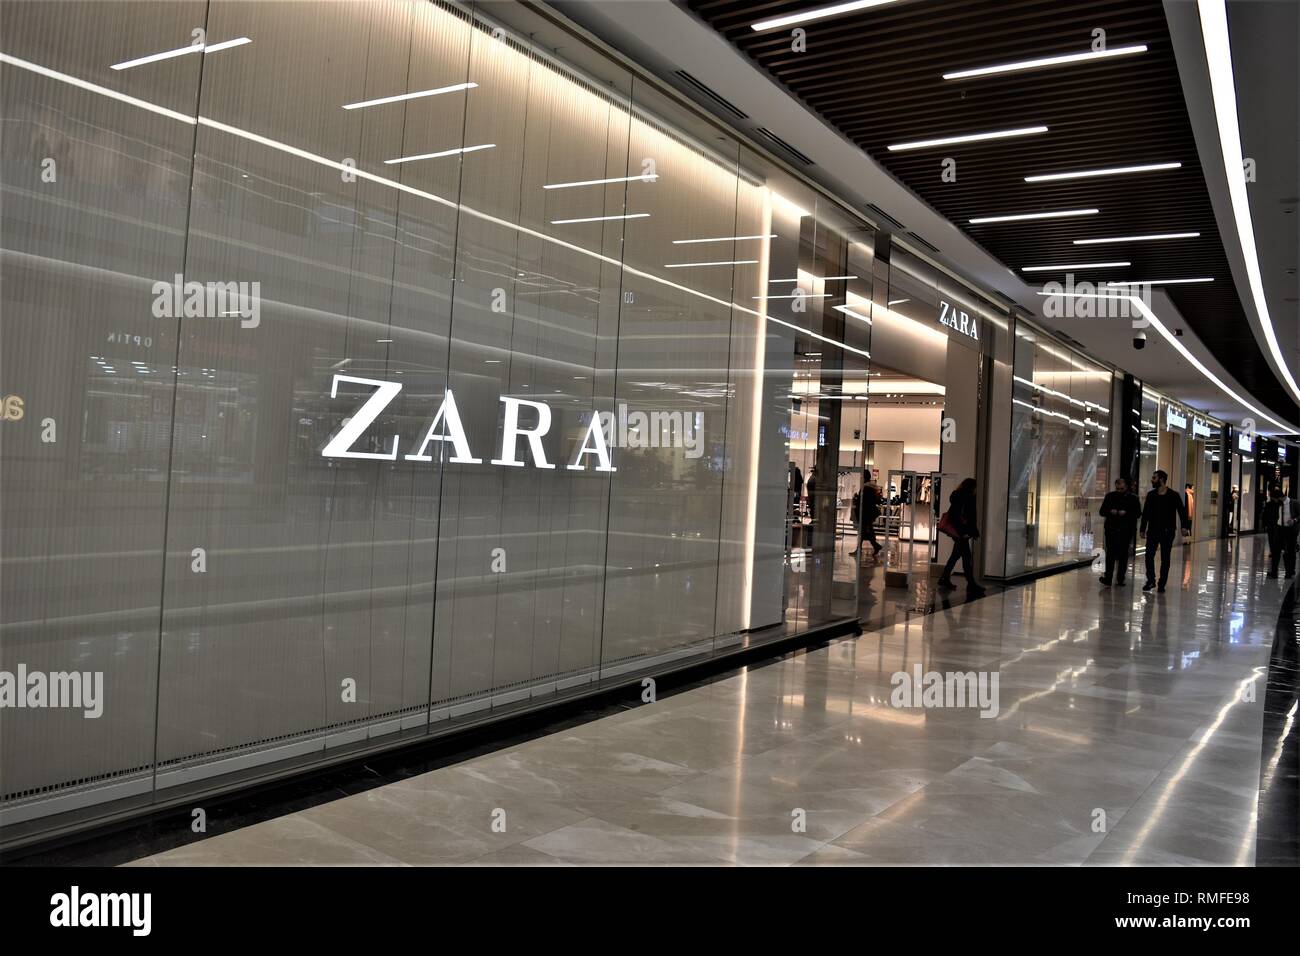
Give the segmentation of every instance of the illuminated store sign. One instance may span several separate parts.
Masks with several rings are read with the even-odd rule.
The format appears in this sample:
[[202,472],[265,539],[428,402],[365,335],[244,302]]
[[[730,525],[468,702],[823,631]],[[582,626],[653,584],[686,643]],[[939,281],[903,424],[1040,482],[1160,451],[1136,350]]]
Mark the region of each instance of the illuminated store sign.
[[[346,382],[374,387],[374,391],[344,424],[321,452],[322,457],[391,460],[398,459],[400,437],[394,434],[390,452],[366,452],[354,450],[354,445],[402,390],[402,384],[345,375],[334,374],[329,397],[336,398],[339,382]],[[528,456],[535,468],[554,469],[558,466],[546,460],[542,439],[550,429],[553,414],[548,404],[500,395],[504,408],[504,425],[499,456],[491,460],[491,465],[524,467],[527,463],[517,457],[519,438],[525,439]],[[406,461],[434,461],[428,453],[433,442],[449,442],[454,453],[446,460],[454,464],[480,464],[484,459],[473,456],[452,391],[448,388],[425,436],[414,451],[403,456]],[[596,472],[614,472],[600,416],[594,416],[588,425],[585,436],[573,463],[566,466],[567,470],[586,470],[585,457],[593,454],[597,459]],[[519,425],[520,411],[525,406],[537,414],[537,424],[529,429]]]
[[1187,417],[1177,410],[1171,405],[1167,405],[1166,424],[1167,429],[1176,429],[1180,431],[1185,431],[1187,426]]
[[1238,433],[1238,447],[1239,451],[1248,453],[1253,451],[1253,438],[1247,433]]
[[1207,421],[1198,417],[1193,417],[1192,426],[1192,432],[1193,436],[1199,436],[1207,439],[1211,437],[1212,431],[1210,423]]
[[958,332],[978,342],[979,340],[977,320],[963,310],[959,310],[946,301],[941,300],[939,322],[953,332]]

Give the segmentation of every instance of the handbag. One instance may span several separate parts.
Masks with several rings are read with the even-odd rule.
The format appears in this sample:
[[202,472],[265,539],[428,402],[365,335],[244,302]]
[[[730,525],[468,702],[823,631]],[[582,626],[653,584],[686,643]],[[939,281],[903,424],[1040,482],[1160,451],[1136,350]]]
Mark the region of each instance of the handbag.
[[950,510],[944,512],[941,516],[937,527],[939,531],[955,540],[961,538],[961,530],[954,521]]

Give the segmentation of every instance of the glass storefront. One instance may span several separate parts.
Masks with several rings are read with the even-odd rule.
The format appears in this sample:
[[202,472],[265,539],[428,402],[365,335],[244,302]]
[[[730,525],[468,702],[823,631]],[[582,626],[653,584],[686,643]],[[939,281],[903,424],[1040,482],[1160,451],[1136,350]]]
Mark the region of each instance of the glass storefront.
[[1013,390],[1006,576],[1088,560],[1102,544],[1099,508],[1109,484],[1112,372],[1053,340],[1028,323],[1020,322],[1016,328]]
[[[799,451],[819,473],[815,500],[829,520],[845,507],[838,488],[841,406],[867,386],[874,270],[873,230],[701,117],[566,33],[565,63],[554,59],[556,25],[519,6],[509,26],[443,2],[196,3],[28,3],[3,5],[3,383],[27,413],[4,427],[3,665],[103,674],[104,713],[92,721],[70,711],[9,710],[0,726],[1,823],[34,827],[48,814],[134,807],[505,712],[856,615],[856,575],[836,575],[837,520],[818,525],[794,561],[788,547],[789,467]],[[184,56],[196,27],[214,48]]]

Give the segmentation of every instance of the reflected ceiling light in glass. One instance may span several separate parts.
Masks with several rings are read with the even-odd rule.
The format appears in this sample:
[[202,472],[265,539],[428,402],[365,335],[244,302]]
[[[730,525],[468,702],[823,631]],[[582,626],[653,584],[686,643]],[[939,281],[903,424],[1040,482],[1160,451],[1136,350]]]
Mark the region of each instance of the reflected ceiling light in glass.
[[968,224],[976,224],[1045,219],[1073,217],[1080,216],[1098,214],[1100,209],[1090,208],[1088,209],[1062,210],[1049,212],[1015,214],[974,218],[968,220]]
[[751,297],[756,300],[763,299],[771,300],[805,298],[822,298],[833,297],[828,293],[815,294],[810,293],[797,292],[789,295],[779,295],[757,296]]
[[248,37],[240,37],[231,40],[223,41],[213,44],[190,44],[184,47],[121,62],[111,65],[111,69],[119,71],[188,54],[218,52],[252,42]]
[[1048,127],[1044,125],[1021,128],[951,136],[893,144],[887,147],[889,151],[903,151],[981,141],[1017,137],[1048,132]]
[[889,300],[887,304],[891,307],[898,304],[902,304],[911,301],[905,298],[903,299]]
[[844,275],[840,276],[832,276],[822,277],[823,281],[830,281],[853,280],[859,278],[855,275]]
[[1151,164],[1103,168],[1059,173],[1034,175],[1025,177],[1025,182],[1042,182],[1078,179],[1175,169],[1183,167],[1181,162],[1166,162]]
[[835,310],[864,322],[869,325],[873,324],[870,317],[862,313],[858,312],[846,305],[837,305],[832,307]]
[[1163,240],[1187,238],[1196,238],[1200,236],[1200,232],[1182,232],[1178,233],[1150,234],[1146,235],[1085,239],[1079,239],[1073,240],[1073,244],[1080,245],[1103,244],[1127,242]]
[[607,216],[576,218],[556,220],[552,220],[550,224],[567,224],[617,220],[622,220],[642,218],[647,218],[651,214],[645,213],[638,213],[634,214],[612,215]]
[[753,30],[760,31],[803,23],[888,4],[897,0],[849,0],[847,2],[812,8],[801,12],[756,22],[750,25]]
[[734,236],[695,239],[673,240],[673,244],[689,244],[762,239],[771,239],[778,238],[776,234],[764,234],[760,235]]
[[407,162],[438,158],[472,152],[486,149],[495,148],[495,144],[481,144],[479,145],[456,148],[427,154],[423,154],[387,160],[383,161],[389,165]]
[[722,266],[758,264],[758,260],[735,260],[729,261],[695,262],[687,263],[665,264],[664,268],[682,268],[693,267]]
[[1043,272],[1122,267],[1127,267],[1132,264],[1127,261],[1114,261],[1112,262],[1104,262],[1084,263],[1022,267],[1023,272]]
[[1022,71],[1146,52],[1148,48],[1144,43],[1078,53],[1049,56],[991,66],[972,68],[943,74],[944,80],[951,80]]
[[472,82],[464,82],[445,87],[406,93],[342,105],[343,109],[350,110],[370,107],[465,90],[477,88],[479,84]]
[[543,185],[542,189],[557,189],[579,187],[584,186],[609,184],[621,182],[633,182],[637,181],[652,182],[658,179],[657,174],[643,174],[645,175],[608,178]]
[[1213,277],[1199,277],[1197,278],[1181,278],[1157,280],[1125,281],[1119,281],[1107,282],[1106,285],[1112,287],[1124,287],[1146,285],[1157,286],[1161,285],[1210,282],[1214,281]]

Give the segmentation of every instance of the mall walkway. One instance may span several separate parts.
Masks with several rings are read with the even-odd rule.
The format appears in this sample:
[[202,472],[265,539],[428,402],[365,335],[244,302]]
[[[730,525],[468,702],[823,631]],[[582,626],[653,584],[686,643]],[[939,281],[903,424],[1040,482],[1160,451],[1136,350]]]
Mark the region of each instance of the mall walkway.
[[[1175,574],[1166,595],[1142,594],[1140,583],[1103,591],[1090,570],[1058,575],[771,663],[569,730],[139,860],[146,864],[734,863],[751,864],[1251,864],[1254,859],[1264,688],[1270,649],[1289,581],[1264,579],[1264,541],[1247,537],[1240,545],[1211,542],[1175,551]],[[999,674],[996,717],[970,707],[900,709],[891,705],[891,675],[920,665],[924,672],[970,671]]]

